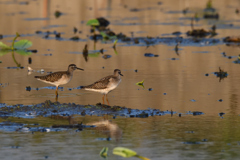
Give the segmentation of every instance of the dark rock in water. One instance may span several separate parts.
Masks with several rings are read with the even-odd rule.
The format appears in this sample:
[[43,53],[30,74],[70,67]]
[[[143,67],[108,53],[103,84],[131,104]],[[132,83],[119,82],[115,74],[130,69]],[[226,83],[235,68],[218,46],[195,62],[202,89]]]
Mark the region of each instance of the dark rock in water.
[[143,112],[140,114],[136,115],[136,117],[141,118],[147,118],[149,116],[148,113]]
[[174,32],[171,34],[178,36],[182,34],[181,32],[177,31],[175,32]]
[[102,55],[104,53],[104,49],[100,49],[99,51]]
[[203,113],[203,112],[194,111],[193,114],[193,116],[200,115],[204,114]]
[[31,64],[32,62],[32,60],[30,56],[28,59],[28,64]]
[[145,53],[144,56],[147,57],[155,57],[155,55],[151,53]]
[[181,113],[179,113],[179,117],[181,117]]
[[0,39],[3,39],[3,35],[1,33],[0,35]]
[[214,14],[205,13],[203,17],[203,18],[208,19],[219,19],[219,14],[218,13]]
[[190,31],[189,30],[186,34],[188,35],[186,36],[200,37],[205,37],[211,34],[210,32],[206,31],[203,29],[195,29]]
[[135,44],[139,44],[139,40],[136,38],[134,38],[134,42]]
[[226,57],[226,53],[224,52],[221,54],[225,57]]
[[220,112],[219,115],[221,117],[226,114],[222,112]]
[[70,40],[77,41],[80,39],[78,36],[73,36],[75,37],[70,38]]
[[37,53],[38,52],[35,48],[35,50],[27,50],[27,52]]
[[54,36],[57,38],[61,38],[61,33],[58,33]]
[[31,87],[29,86],[28,86],[25,88],[27,89],[25,90],[30,92],[31,91]]
[[176,60],[176,58],[171,58],[171,60]]
[[152,91],[154,89],[150,88],[149,87],[148,91]]
[[206,72],[205,76],[209,76],[208,72],[207,74]]
[[224,100],[220,99],[217,101],[221,102]]
[[228,56],[228,59],[232,59],[232,57],[230,56]]
[[44,32],[40,31],[36,31],[35,33],[38,34],[42,34]]
[[137,68],[135,71],[136,72],[138,72]]
[[63,14],[59,11],[55,11],[54,15],[55,15],[56,18],[58,18]]
[[132,12],[138,12],[140,10],[136,8],[133,8],[129,10]]
[[78,30],[75,26],[73,30],[74,34],[76,34]]

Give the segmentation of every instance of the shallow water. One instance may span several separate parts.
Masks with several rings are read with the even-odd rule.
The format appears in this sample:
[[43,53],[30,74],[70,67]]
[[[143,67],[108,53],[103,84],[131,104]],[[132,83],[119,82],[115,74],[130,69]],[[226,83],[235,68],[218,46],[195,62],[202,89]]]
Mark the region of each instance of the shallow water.
[[[123,75],[121,84],[112,92],[108,96],[111,105],[123,106],[134,109],[146,109],[150,108],[162,110],[172,110],[177,113],[172,116],[168,115],[151,117],[142,119],[138,118],[126,118],[122,117],[111,120],[123,130],[122,139],[118,143],[114,140],[109,141],[97,139],[101,137],[107,138],[89,129],[77,132],[73,129],[56,132],[37,132],[33,134],[29,132],[25,133],[2,130],[0,134],[2,140],[1,146],[1,159],[42,159],[46,158],[59,159],[75,158],[90,159],[99,159],[99,152],[103,147],[108,146],[110,151],[117,146],[122,146],[130,148],[151,159],[238,159],[239,142],[239,95],[240,81],[239,64],[233,63],[239,55],[240,48],[228,46],[222,41],[225,36],[240,35],[239,30],[240,26],[239,15],[235,13],[236,6],[240,6],[240,2],[236,0],[228,1],[224,0],[214,1],[213,5],[221,15],[219,20],[212,19],[208,20],[202,18],[202,11],[206,5],[206,1],[197,2],[185,0],[173,1],[147,1],[113,1],[109,0],[89,1],[76,1],[68,2],[64,1],[36,0],[26,2],[5,0],[0,2],[1,25],[0,32],[4,37],[0,41],[10,45],[17,31],[22,37],[17,39],[27,39],[33,42],[31,49],[39,50],[30,56],[22,56],[15,53],[16,59],[25,69],[10,69],[6,67],[16,67],[10,53],[0,57],[0,96],[0,103],[5,103],[9,105],[21,104],[28,105],[41,103],[47,100],[55,101],[55,91],[49,85],[36,80],[34,76],[41,75],[40,71],[27,74],[28,58],[32,58],[31,67],[35,70],[45,69],[45,73],[66,70],[68,65],[74,63],[85,71],[75,71],[73,79],[60,90],[58,101],[62,103],[72,103],[84,105],[94,105],[102,101],[102,95],[88,91],[73,88],[91,83],[103,77],[111,74],[115,68],[121,69]],[[87,20],[103,16],[110,21],[110,28],[116,33],[123,33],[130,37],[140,37],[140,44],[130,43],[119,41],[116,47],[118,54],[113,51],[113,42],[105,43],[99,41],[95,44],[90,38],[90,28],[86,24]],[[218,36],[204,38],[197,42],[185,34],[191,27],[191,18],[196,11],[199,15],[199,21],[195,23],[195,28],[203,28],[209,31],[214,23],[217,27]],[[102,54],[90,56],[88,62],[85,62],[82,52],[84,45],[88,44],[90,52],[94,54],[94,44],[97,51],[104,48],[104,55],[112,56],[107,59],[102,58]],[[61,39],[56,40],[54,34],[46,39],[44,34],[35,34],[36,31],[61,32]],[[179,56],[174,50],[177,38],[172,33],[177,31],[181,32],[182,42],[179,46]],[[228,77],[220,80],[214,73],[219,71],[219,67],[228,73]],[[199,111],[205,113],[200,116],[186,115],[178,117],[179,113],[188,113],[188,111]],[[22,119],[18,120],[4,117],[1,121],[8,121],[30,124]],[[62,124],[57,120],[47,125],[43,122],[49,119],[43,119],[42,127],[50,127],[54,124]],[[153,37],[149,46],[143,43],[147,36]],[[88,121],[98,121],[103,117],[87,117]],[[57,10],[63,13],[59,18],[55,18],[53,13]],[[77,41],[72,41],[68,38],[78,35],[81,39]],[[159,57],[145,57],[144,53],[151,53]],[[136,85],[136,83],[144,80],[144,88]],[[74,34],[72,30],[75,26],[81,33]],[[184,15],[181,11],[188,7],[189,11]],[[220,111],[226,113],[222,119],[219,115]],[[111,159],[122,159],[110,154]],[[26,91],[27,86],[31,87],[32,91]],[[222,56],[224,51],[228,57]]]

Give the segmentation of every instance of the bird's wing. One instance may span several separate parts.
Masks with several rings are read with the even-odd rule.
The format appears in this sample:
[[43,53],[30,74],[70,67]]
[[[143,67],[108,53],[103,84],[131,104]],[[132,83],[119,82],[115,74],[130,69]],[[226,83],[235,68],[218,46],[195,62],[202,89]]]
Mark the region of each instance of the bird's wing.
[[35,76],[35,78],[42,80],[49,81],[50,82],[54,82],[62,78],[62,77],[65,72],[56,72],[43,76]]
[[109,76],[105,77],[97,81],[90,85],[82,87],[84,88],[88,88],[99,89],[103,89],[107,88],[107,87],[109,83],[112,79],[112,76]]

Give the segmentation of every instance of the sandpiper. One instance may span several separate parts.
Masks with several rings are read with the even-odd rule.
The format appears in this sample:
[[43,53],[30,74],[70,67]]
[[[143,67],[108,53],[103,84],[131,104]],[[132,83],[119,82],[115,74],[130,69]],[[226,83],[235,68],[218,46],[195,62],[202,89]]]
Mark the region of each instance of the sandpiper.
[[43,76],[36,76],[34,77],[41,81],[47,83],[49,83],[56,86],[56,96],[58,96],[58,86],[60,85],[67,84],[71,80],[73,75],[73,71],[77,69],[81,70],[85,70],[80,68],[79,68],[74,64],[70,64],[67,71],[62,71],[56,72]]
[[100,92],[102,95],[103,93],[102,101],[103,99],[103,105],[104,103],[104,97],[106,94],[106,100],[109,106],[108,97],[107,99],[107,94],[118,86],[121,81],[121,76],[124,76],[120,73],[122,72],[118,69],[115,69],[113,75],[110,75],[99,80],[90,85],[84,86],[83,85],[81,89],[83,89],[91,91]]

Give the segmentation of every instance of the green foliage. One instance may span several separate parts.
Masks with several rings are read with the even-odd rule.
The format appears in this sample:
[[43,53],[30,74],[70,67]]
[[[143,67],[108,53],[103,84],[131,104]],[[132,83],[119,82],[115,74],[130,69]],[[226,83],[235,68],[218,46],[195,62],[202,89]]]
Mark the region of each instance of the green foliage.
[[98,20],[96,19],[92,19],[88,21],[87,24],[87,25],[94,26],[99,26],[100,24]]
[[140,82],[135,83],[137,84],[135,85],[142,86],[140,87],[144,88],[144,80]]
[[[113,35],[115,36],[110,36],[108,35],[104,32],[100,32],[101,36],[102,34],[103,39],[108,40],[117,39],[117,37],[118,36]],[[117,43],[117,40],[116,41],[113,43]]]
[[104,147],[100,152],[100,156],[104,158],[106,158],[108,154],[108,147]]
[[145,157],[143,157],[139,155],[134,151],[127,148],[121,147],[117,147],[113,149],[113,154],[121,156],[127,158],[131,157],[135,157],[139,158],[143,160],[151,160]]
[[14,41],[19,37],[21,36],[17,33],[16,32],[16,37],[14,38],[11,46],[8,46],[2,42],[0,42],[0,56],[2,56],[8,53],[8,52],[15,51],[21,55],[31,55],[32,53],[33,52],[28,52],[26,49],[32,46],[32,42],[28,40],[21,40],[17,42]]
[[10,50],[5,50],[1,49],[0,52],[0,56],[2,56],[10,52]]
[[18,50],[23,50],[28,48],[32,46],[32,42],[28,40],[21,40],[19,41],[14,43],[14,48]]
[[8,46],[2,42],[0,42],[0,46],[1,50],[11,50],[11,47]]
[[134,151],[127,148],[121,147],[117,147],[113,149],[113,154],[121,156],[127,158],[132,157],[137,155],[138,154]]

